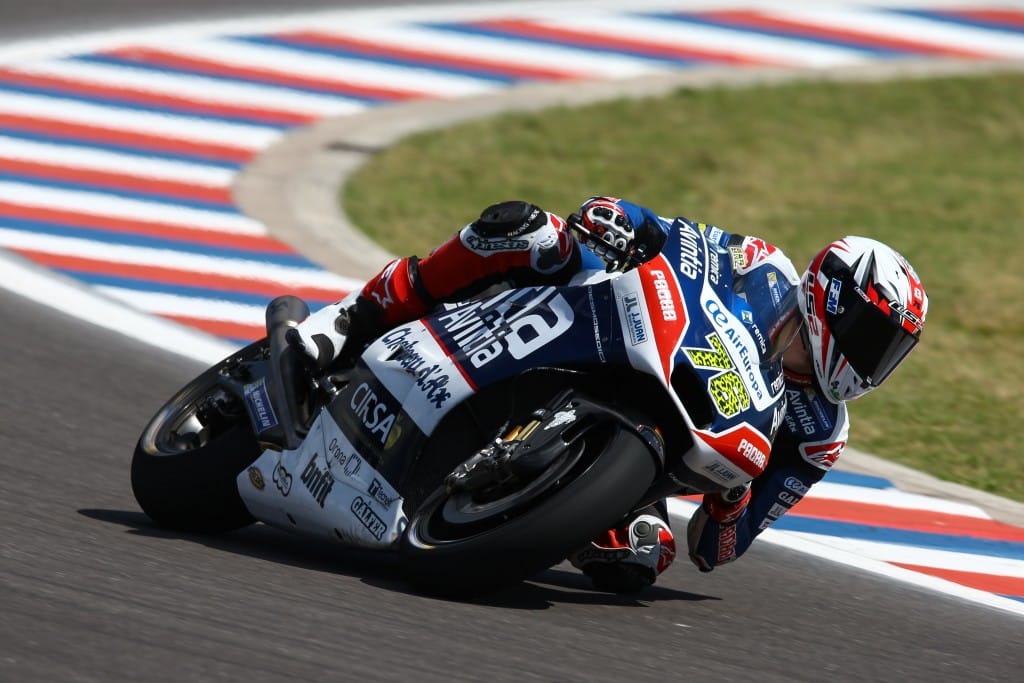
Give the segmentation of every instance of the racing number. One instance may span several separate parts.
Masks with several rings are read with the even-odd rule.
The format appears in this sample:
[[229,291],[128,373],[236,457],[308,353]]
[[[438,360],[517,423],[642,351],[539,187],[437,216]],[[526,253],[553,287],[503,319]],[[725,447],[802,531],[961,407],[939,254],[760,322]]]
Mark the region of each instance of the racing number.
[[699,368],[723,370],[708,381],[709,391],[720,413],[727,418],[733,417],[750,406],[750,399],[742,380],[717,333],[712,332],[706,338],[711,348],[688,348],[684,349],[694,366]]

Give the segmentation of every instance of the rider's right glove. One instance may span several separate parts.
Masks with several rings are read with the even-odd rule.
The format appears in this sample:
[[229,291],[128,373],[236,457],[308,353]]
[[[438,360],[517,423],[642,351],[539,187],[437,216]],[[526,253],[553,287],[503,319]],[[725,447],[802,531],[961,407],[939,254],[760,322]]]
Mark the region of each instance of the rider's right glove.
[[[715,566],[733,560],[734,556],[721,556],[710,559],[701,554],[699,548],[700,542],[706,530],[719,536],[720,541],[722,534],[735,538],[732,527],[740,520],[751,499],[750,483],[724,491],[705,494],[701,506],[695,511],[688,524],[687,531],[687,538],[690,560],[703,572],[710,572]],[[721,548],[723,544],[719,542],[711,544],[717,548]],[[715,522],[709,526],[709,522]]]
[[636,592],[654,583],[657,577],[671,565],[675,556],[675,543],[670,527],[663,519],[652,514],[641,514],[629,523],[602,533],[588,545],[570,555],[568,560],[591,579],[596,589],[609,592],[624,593]]

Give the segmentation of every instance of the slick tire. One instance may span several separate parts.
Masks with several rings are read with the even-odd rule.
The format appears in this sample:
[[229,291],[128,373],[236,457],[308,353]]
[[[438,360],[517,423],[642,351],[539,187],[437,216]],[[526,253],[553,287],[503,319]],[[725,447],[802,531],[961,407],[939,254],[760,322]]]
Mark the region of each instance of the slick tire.
[[198,401],[216,389],[215,381],[217,366],[208,370],[176,394],[157,414],[145,429],[136,446],[131,467],[131,481],[133,492],[142,510],[159,526],[179,531],[209,533],[222,532],[244,527],[255,521],[245,506],[238,492],[236,477],[258,457],[260,450],[245,414],[240,414],[237,420],[223,423],[199,445],[193,448],[182,446],[171,438],[173,427],[192,411]]
[[656,477],[657,465],[648,447],[636,434],[613,426],[614,435],[601,441],[574,472],[554,490],[538,498],[537,504],[481,531],[478,526],[467,525],[463,536],[459,526],[445,520],[445,493],[439,489],[425,501],[411,518],[401,543],[409,579],[417,588],[430,593],[470,597],[488,593],[519,582],[559,562],[602,532],[612,527],[634,507]]

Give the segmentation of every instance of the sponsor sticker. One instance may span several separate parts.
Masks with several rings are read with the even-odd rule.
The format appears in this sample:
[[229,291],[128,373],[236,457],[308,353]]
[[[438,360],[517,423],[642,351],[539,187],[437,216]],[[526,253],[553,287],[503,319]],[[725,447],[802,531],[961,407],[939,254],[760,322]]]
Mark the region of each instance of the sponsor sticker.
[[390,493],[390,489],[378,479],[374,476],[368,489],[369,495],[386,509],[390,509],[391,505],[397,500],[397,496]]
[[577,418],[575,409],[571,409],[566,411],[560,411],[555,414],[550,422],[544,428],[545,431],[552,429],[574,422]]
[[257,382],[246,384],[242,390],[256,429],[258,433],[266,431],[278,425],[278,420],[274,412],[264,380],[262,378]]
[[387,524],[373,510],[369,503],[361,497],[358,496],[354,498],[350,507],[351,511],[373,537],[380,541],[387,529]]
[[784,482],[784,486],[791,491],[801,496],[806,495],[809,489],[809,487],[796,477],[790,475]]
[[731,481],[736,478],[737,474],[729,468],[718,462],[712,462],[706,465],[702,468],[724,481]]
[[829,313],[834,315],[838,313],[839,305],[839,297],[842,285],[841,280],[834,278],[831,281],[826,301],[826,311]]
[[807,445],[802,443],[799,447],[801,454],[806,461],[815,466],[825,470],[829,470],[838,458],[845,446],[845,441],[839,442]]
[[279,462],[273,470],[272,478],[275,484],[283,496],[287,497],[291,490],[293,478],[290,472]]
[[648,336],[643,316],[640,300],[638,295],[632,293],[625,295],[622,299],[623,310],[626,320],[626,326],[632,345],[635,346],[648,341]]
[[390,406],[385,398],[381,397],[364,381],[353,392],[350,401],[350,407],[357,419],[366,429],[382,446],[386,444],[388,437],[396,419],[396,411]]
[[734,558],[736,545],[736,525],[734,524],[722,528],[719,535],[717,562],[722,563]]
[[258,490],[263,490],[265,487],[265,481],[261,472],[257,467],[250,467],[248,470],[249,479],[254,488]]
[[799,497],[787,491],[783,491],[778,494],[777,499],[781,502],[789,506],[795,505],[800,499]]
[[329,470],[319,468],[316,463],[319,454],[314,454],[301,474],[300,479],[309,493],[321,508],[325,507],[325,502],[327,497],[333,488],[335,481]]
[[683,349],[695,367],[723,371],[708,379],[709,392],[719,413],[728,418],[735,416],[750,406],[750,397],[739,374],[718,334],[712,332],[706,338],[709,345],[706,349],[689,347]]

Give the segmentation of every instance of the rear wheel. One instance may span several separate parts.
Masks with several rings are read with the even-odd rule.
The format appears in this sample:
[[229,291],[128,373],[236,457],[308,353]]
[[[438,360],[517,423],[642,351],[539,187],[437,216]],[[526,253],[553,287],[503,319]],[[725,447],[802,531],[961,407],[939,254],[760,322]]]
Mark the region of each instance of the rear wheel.
[[401,542],[413,584],[428,591],[469,595],[488,592],[522,580],[564,559],[567,555],[619,521],[636,504],[655,478],[657,467],[648,445],[638,436],[611,421],[590,425],[585,432],[576,436],[545,468],[520,486],[515,488],[486,486],[471,490],[449,491],[443,486],[430,495],[413,515]]
[[[246,508],[238,492],[236,476],[257,458],[261,451],[251,428],[246,410],[240,399],[223,389],[218,380],[222,371],[238,358],[234,357],[209,369],[187,385],[168,401],[147,426],[137,444],[132,461],[131,478],[133,492],[143,511],[160,526],[184,531],[219,532],[240,528],[255,521]],[[241,352],[243,357],[261,352],[261,343],[257,342]]]

